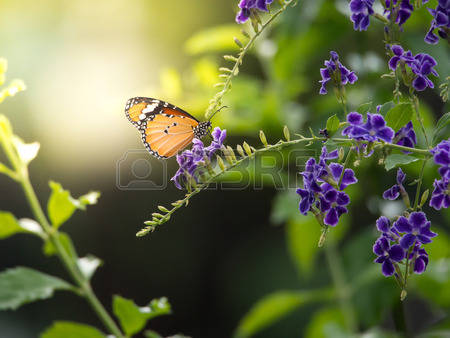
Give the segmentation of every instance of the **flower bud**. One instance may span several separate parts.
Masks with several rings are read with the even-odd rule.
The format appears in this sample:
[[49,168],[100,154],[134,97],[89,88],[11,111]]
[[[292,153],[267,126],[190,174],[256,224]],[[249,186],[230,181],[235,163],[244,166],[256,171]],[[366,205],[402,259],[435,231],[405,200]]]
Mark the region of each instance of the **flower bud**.
[[266,148],[268,145],[266,137],[263,131],[261,129],[259,135],[261,141]]
[[283,129],[283,133],[285,138],[289,143],[290,140],[290,132],[287,126],[285,125]]
[[424,191],[421,197],[421,200],[419,205],[420,209],[426,202],[429,196],[429,189],[428,189]]

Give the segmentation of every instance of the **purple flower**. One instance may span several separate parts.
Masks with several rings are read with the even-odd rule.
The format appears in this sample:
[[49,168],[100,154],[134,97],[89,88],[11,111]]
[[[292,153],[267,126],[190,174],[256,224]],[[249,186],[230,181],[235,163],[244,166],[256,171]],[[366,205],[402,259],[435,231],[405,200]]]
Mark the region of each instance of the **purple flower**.
[[222,130],[217,126],[212,133],[213,140],[209,146],[205,147],[203,143],[200,139],[194,138],[192,142],[193,144],[192,149],[183,151],[181,154],[177,154],[176,159],[179,165],[179,168],[175,174],[171,179],[178,189],[182,189],[182,186],[188,184],[188,177],[192,176],[197,183],[198,181],[197,170],[202,161],[203,162],[206,156],[210,160],[216,151],[221,148],[226,137],[226,130]]
[[400,61],[404,61],[407,65],[411,65],[414,61],[414,57],[411,51],[407,51],[405,52],[403,48],[399,45],[393,45],[392,44],[391,49],[394,55],[389,61],[388,64],[390,69],[394,71],[395,71]]
[[431,73],[435,76],[439,76],[437,72],[433,69],[437,64],[436,60],[428,54],[422,53],[418,53],[414,58],[415,62],[411,64],[411,70],[416,76],[412,83],[413,87],[418,91],[424,91],[427,87],[434,88],[434,84],[428,77]]
[[[318,163],[314,158],[310,158],[306,163],[305,170],[301,173],[303,177],[303,188],[298,188],[297,191],[301,198],[299,205],[300,212],[305,215],[314,208],[320,212],[326,225],[335,226],[338,222],[340,216],[348,211],[346,207],[350,202],[349,196],[342,191],[348,186],[357,182],[353,170],[348,168],[344,170],[343,166],[337,163],[332,163],[328,165],[327,161],[338,158],[338,150],[328,152],[325,146],[323,147]],[[342,181],[338,190],[336,187],[341,179],[342,175]]]
[[391,245],[388,239],[384,237],[378,238],[373,247],[373,252],[378,256],[375,260],[376,263],[382,264],[382,273],[387,277],[393,275],[395,271],[394,262],[399,262],[403,260],[405,256],[405,253],[401,246],[397,244],[391,246]]
[[412,82],[412,86],[418,91],[424,91],[427,87],[434,88],[434,83],[427,77],[431,74],[435,76],[439,76],[437,72],[433,69],[437,64],[436,60],[429,55],[424,53],[420,53],[414,56],[411,51],[404,51],[402,47],[398,45],[392,45],[391,49],[394,55],[388,62],[389,68],[394,71],[396,70],[400,62],[404,62],[406,65],[410,67],[412,72],[415,76]]
[[427,9],[433,17],[430,28],[424,39],[426,43],[433,44],[438,44],[439,38],[434,32],[435,29],[438,29],[438,33],[440,37],[444,40],[448,38],[448,33],[450,26],[450,0],[439,0],[436,9]]
[[414,248],[412,253],[410,255],[410,260],[414,260],[415,258],[414,265],[414,272],[417,274],[422,274],[426,269],[429,260],[427,252],[418,244],[416,244]]
[[442,208],[448,208],[450,205],[450,180],[447,178],[443,178],[440,180],[435,180],[433,184],[434,188],[432,195],[430,199],[429,206],[433,207],[434,209],[439,210]]
[[267,12],[268,10],[267,5],[271,4],[274,0],[241,0],[241,1],[238,6],[242,10],[237,14],[236,18],[236,22],[240,24],[241,24],[247,21],[250,16],[252,11],[260,10],[261,11]]
[[397,172],[397,184],[396,184],[389,189],[384,192],[383,194],[383,198],[387,200],[394,200],[398,198],[400,194],[400,192],[405,193],[406,193],[405,188],[404,190],[403,183],[404,181],[406,176],[400,167]]
[[370,142],[374,142],[378,140],[382,140],[388,143],[391,142],[394,135],[392,128],[386,126],[386,123],[382,115],[376,114],[367,113],[367,121],[368,122],[364,123],[363,118],[361,114],[354,112],[352,112],[347,115],[347,121],[350,125],[345,128],[342,132],[342,134],[354,139],[359,140],[365,140]]
[[391,5],[390,0],[385,0],[386,9],[385,12],[389,14],[387,16],[390,20],[392,13],[395,17],[395,22],[400,26],[402,25],[408,20],[412,13],[414,9],[410,2],[410,0],[393,0],[392,9],[392,11],[389,10],[390,6]]
[[[407,147],[414,148],[417,143],[416,136],[413,126],[412,122],[410,121],[403,127],[398,130],[395,135],[394,138],[393,142],[399,145],[405,146]],[[405,151],[402,152],[406,153],[410,153],[411,152]]]
[[434,162],[441,167],[439,169],[438,171],[442,178],[446,179],[450,179],[450,137],[449,139],[441,141],[436,147],[431,150],[431,152],[434,156]]
[[322,188],[322,193],[320,197],[318,202],[319,210],[325,215],[324,220],[324,224],[331,226],[336,226],[341,215],[348,212],[347,208],[345,206],[349,204],[350,200],[349,196],[345,193],[337,190],[327,183],[324,183],[321,188]]
[[339,57],[337,53],[333,51],[330,52],[331,57],[330,60],[326,60],[324,63],[325,67],[320,69],[322,80],[320,80],[321,86],[319,93],[322,95],[327,94],[326,84],[331,80],[333,80],[334,84],[338,87],[346,85],[348,83],[352,84],[356,82],[358,78],[355,73],[351,71],[341,64]]
[[367,30],[370,23],[370,15],[374,12],[372,8],[374,0],[351,0],[349,4],[350,11],[352,12],[351,16],[351,20],[354,24],[354,29],[360,31]]
[[406,233],[400,240],[400,244],[402,248],[407,249],[411,247],[415,243],[421,243],[426,244],[432,242],[431,238],[432,238],[438,235],[431,231],[430,228],[431,222],[428,221],[424,212],[413,212],[409,215],[409,219],[401,215],[394,224],[395,229],[400,233]]

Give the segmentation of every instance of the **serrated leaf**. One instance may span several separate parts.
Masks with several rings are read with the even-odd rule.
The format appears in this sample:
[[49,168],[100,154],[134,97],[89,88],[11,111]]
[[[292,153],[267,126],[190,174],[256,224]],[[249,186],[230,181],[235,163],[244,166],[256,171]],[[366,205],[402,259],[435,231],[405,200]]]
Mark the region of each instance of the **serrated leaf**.
[[79,258],[77,262],[79,268],[85,277],[85,278],[89,280],[93,275],[98,267],[102,265],[102,261],[98,258],[92,255],[88,255],[85,257]]
[[51,297],[55,290],[68,290],[73,289],[71,285],[63,280],[29,268],[23,267],[17,267],[12,269],[7,270],[0,273],[0,310],[11,309],[16,309],[24,304],[42,299],[46,299]]
[[404,126],[411,120],[413,112],[413,106],[409,103],[400,103],[388,111],[385,118],[387,125],[397,131]]
[[104,338],[106,337],[102,332],[95,328],[89,325],[72,322],[64,321],[56,321],[55,323],[39,336],[42,338],[92,338]]
[[279,291],[266,296],[256,303],[244,317],[240,322],[235,334],[235,338],[240,338],[249,337],[259,332],[263,329],[273,324],[302,305],[313,299],[313,297],[308,297],[306,293],[295,291]]
[[0,211],[0,239],[4,239],[9,237],[17,233],[24,232],[26,232],[19,224],[18,222],[12,213],[8,212]]
[[161,315],[171,314],[171,308],[166,298],[155,299],[151,301],[149,305],[144,307],[139,307],[131,300],[129,300],[118,295],[113,296],[113,311],[119,320],[121,327],[127,335],[132,335],[142,330],[148,320]]
[[367,112],[371,112],[372,104],[372,102],[366,102],[368,103],[361,104],[356,110],[358,113],[364,116]]
[[203,30],[195,34],[188,39],[185,44],[185,50],[192,55],[214,51],[227,51],[239,49],[234,42],[234,37],[241,36],[240,28],[233,24],[229,24],[225,25],[222,25]]
[[380,114],[384,116],[386,116],[387,112],[392,109],[395,105],[396,104],[392,101],[388,101],[382,105],[381,106],[378,112]]
[[437,144],[439,134],[446,126],[450,124],[450,112],[448,112],[442,116],[438,121],[434,130],[433,145]]
[[339,128],[339,126],[340,122],[338,117],[335,114],[328,118],[326,125],[326,128],[330,136],[332,136]]
[[416,161],[420,159],[418,158],[410,155],[400,154],[391,154],[386,157],[385,162],[385,169],[389,171],[390,170],[400,165],[403,165],[411,163]]

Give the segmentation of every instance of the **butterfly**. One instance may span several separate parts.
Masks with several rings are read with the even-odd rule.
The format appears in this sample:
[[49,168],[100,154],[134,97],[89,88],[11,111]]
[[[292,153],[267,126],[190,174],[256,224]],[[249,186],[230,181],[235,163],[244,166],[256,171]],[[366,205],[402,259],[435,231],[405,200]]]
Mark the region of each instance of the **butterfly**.
[[156,99],[143,97],[136,97],[128,100],[125,107],[125,113],[130,122],[140,131],[143,143],[150,154],[160,159],[172,157],[185,148],[196,138],[200,139],[204,136],[210,134],[211,126],[211,121],[201,122],[185,111],[167,102]]

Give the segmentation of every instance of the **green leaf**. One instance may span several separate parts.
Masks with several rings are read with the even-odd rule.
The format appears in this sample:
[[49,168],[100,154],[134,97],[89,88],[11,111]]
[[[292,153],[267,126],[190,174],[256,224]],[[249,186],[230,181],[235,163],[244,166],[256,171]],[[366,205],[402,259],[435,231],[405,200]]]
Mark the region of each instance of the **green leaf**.
[[339,119],[335,114],[328,118],[326,125],[326,128],[330,136],[334,134],[339,128],[339,126],[340,122]]
[[234,24],[227,24],[218,26],[201,31],[195,34],[188,39],[185,44],[185,49],[187,53],[193,55],[207,52],[218,51],[223,51],[238,50],[238,48],[233,39],[233,38],[242,36],[239,27]]
[[408,164],[416,161],[420,159],[418,158],[410,155],[400,154],[391,154],[386,157],[385,162],[385,169],[388,171],[398,166]]
[[162,336],[156,332],[151,330],[146,330],[144,333],[144,337],[147,338],[163,338],[163,336]]
[[7,140],[11,140],[12,136],[12,128],[10,123],[8,119],[5,115],[1,114],[0,115],[0,138],[3,137]]
[[58,228],[66,221],[69,219],[77,208],[82,210],[86,210],[86,205],[96,204],[100,195],[100,193],[96,191],[92,191],[87,194],[82,196],[78,199],[75,199],[71,196],[69,191],[62,188],[61,184],[51,181],[50,180],[49,185],[52,191],[47,207],[49,217],[53,227]]
[[56,321],[55,323],[39,336],[42,338],[59,338],[63,337],[66,338],[104,338],[106,337],[102,332],[95,328],[88,325],[73,322],[63,321]]
[[395,105],[396,104],[392,101],[388,101],[382,105],[381,106],[378,113],[384,116],[386,116],[387,112],[391,110]]
[[330,337],[326,334],[327,330],[327,326],[334,325],[338,326],[342,330],[345,326],[345,319],[342,313],[338,308],[330,307],[326,307],[316,312],[311,319],[306,329],[305,336],[307,338],[325,338]]
[[438,137],[440,133],[446,126],[450,124],[450,112],[448,112],[442,116],[438,121],[434,130],[433,145],[437,144],[438,140]]
[[387,125],[397,131],[402,127],[406,125],[411,119],[413,112],[413,106],[409,103],[400,103],[388,111],[385,118]]
[[51,181],[50,180],[49,185],[52,191],[51,195],[48,202],[47,208],[49,217],[53,227],[57,228],[71,217],[78,205],[75,201],[71,196],[69,191],[62,188],[61,184]]
[[[320,236],[320,227],[314,217],[310,213],[309,215],[294,219],[288,222],[286,232],[288,249],[291,256],[299,271],[300,276],[308,277],[312,273],[312,268],[315,264],[315,259],[319,249],[317,244]],[[295,210],[298,212],[298,206]]]
[[[60,243],[61,241],[62,246],[70,257],[73,258],[77,259],[77,254],[71,239],[69,235],[63,232],[58,232],[57,235],[59,238]],[[57,253],[56,249],[51,241],[47,240],[44,244],[43,249],[43,253],[47,256],[51,256]]]
[[171,314],[171,308],[166,298],[155,299],[151,301],[149,305],[144,307],[139,307],[131,300],[126,299],[116,294],[113,299],[113,312],[118,318],[121,326],[127,335],[132,335],[142,330],[148,320],[161,315]]
[[14,215],[9,212],[0,211],[0,239],[4,239],[9,237],[17,233],[26,232],[26,230],[21,227],[18,222],[14,216]]
[[53,294],[55,290],[68,290],[72,289],[72,286],[63,280],[26,267],[17,267],[0,273],[0,310],[9,309],[16,309],[24,304],[38,300],[50,298]]
[[28,144],[24,142],[21,138],[15,135],[14,134],[12,139],[13,143],[14,147],[15,146],[19,159],[26,165],[28,165],[37,155],[40,148],[40,144],[37,142],[30,143]]
[[77,262],[79,269],[88,280],[92,277],[98,267],[102,265],[102,261],[98,258],[92,255],[88,255],[85,257],[79,258]]
[[299,307],[313,300],[317,299],[319,294],[315,294],[310,291],[309,292],[291,291],[279,291],[266,296],[255,304],[240,322],[235,334],[235,338],[240,338],[249,337],[259,332],[265,328],[273,324]]
[[359,114],[364,115],[368,112],[371,112],[372,104],[372,102],[366,102],[368,103],[361,104],[356,110]]

